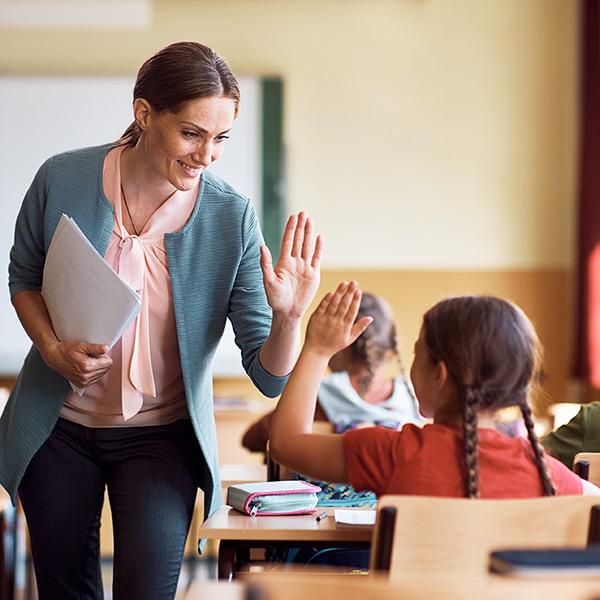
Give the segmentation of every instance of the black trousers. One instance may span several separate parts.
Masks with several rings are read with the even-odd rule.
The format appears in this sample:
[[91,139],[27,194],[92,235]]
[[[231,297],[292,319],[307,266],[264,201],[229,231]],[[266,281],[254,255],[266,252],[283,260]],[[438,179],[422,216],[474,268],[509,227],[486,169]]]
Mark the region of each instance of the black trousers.
[[30,534],[34,565],[40,600],[98,600],[103,598],[99,552],[99,528],[105,488],[108,492],[113,520],[114,540],[113,596],[115,600],[167,600],[174,597],[199,482],[204,481],[204,461],[191,424],[187,419],[164,426],[109,428],[88,428],[60,418],[51,435],[32,459],[21,482],[19,493],[24,509]]

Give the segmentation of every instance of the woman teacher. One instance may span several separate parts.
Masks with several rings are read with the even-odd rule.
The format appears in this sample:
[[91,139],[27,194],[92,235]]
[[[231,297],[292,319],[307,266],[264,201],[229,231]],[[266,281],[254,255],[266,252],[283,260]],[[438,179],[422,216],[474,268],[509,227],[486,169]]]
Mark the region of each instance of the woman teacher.
[[[27,518],[40,599],[103,598],[99,556],[99,527],[105,487],[111,504],[115,541],[113,591],[114,599],[166,599],[174,596],[197,489],[202,487],[207,516],[221,504],[210,365],[227,319],[231,320],[246,372],[265,395],[278,396],[297,357],[300,320],[318,288],[322,239],[313,237],[311,221],[303,213],[289,218],[283,237],[280,259],[274,268],[262,238],[253,206],[227,184],[206,170],[221,154],[239,108],[239,85],[224,60],[202,44],[181,41],[164,48],[145,62],[138,73],[133,96],[134,122],[116,143],[57,154],[43,163],[26,195],[17,219],[9,269],[10,294],[20,321],[33,342],[0,422],[0,481],[14,499],[19,495]],[[45,256],[61,214],[72,217],[105,260],[142,296],[142,311],[114,348],[73,340],[57,340],[40,293]],[[72,392],[69,381],[86,390],[82,397]]]

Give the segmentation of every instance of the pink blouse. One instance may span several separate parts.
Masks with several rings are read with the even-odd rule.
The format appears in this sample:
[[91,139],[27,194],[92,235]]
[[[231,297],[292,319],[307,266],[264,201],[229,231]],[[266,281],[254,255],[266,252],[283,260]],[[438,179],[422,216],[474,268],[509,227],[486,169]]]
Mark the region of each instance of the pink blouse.
[[124,147],[117,147],[108,152],[103,167],[103,185],[106,196],[114,208],[115,224],[104,259],[142,298],[142,311],[110,352],[114,364],[101,380],[86,389],[83,395],[69,394],[60,413],[61,417],[89,427],[106,427],[164,425],[188,416],[181,370],[167,258],[163,235],[180,229],[189,220],[197,198],[198,186],[189,191],[177,191],[154,212],[138,236],[129,234],[123,224],[123,210],[120,170],[120,160]]

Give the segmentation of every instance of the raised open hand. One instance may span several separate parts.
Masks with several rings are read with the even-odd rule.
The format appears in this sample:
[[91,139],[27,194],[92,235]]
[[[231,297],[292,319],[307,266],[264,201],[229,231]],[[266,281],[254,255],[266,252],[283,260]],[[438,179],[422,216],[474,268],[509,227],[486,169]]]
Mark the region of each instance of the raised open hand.
[[366,316],[357,321],[356,319],[360,305],[362,294],[355,281],[353,281],[348,284],[344,282],[340,283],[336,291],[327,293],[311,316],[307,330],[305,347],[329,357],[353,343],[365,330],[372,321],[372,317]]
[[313,240],[313,228],[311,218],[301,211],[298,215],[291,215],[288,220],[283,235],[280,256],[277,264],[273,267],[271,254],[267,246],[261,246],[261,264],[264,284],[268,302],[274,312],[289,318],[298,319],[302,317],[313,298],[318,288],[320,280],[320,263],[322,252],[323,242],[320,234]]

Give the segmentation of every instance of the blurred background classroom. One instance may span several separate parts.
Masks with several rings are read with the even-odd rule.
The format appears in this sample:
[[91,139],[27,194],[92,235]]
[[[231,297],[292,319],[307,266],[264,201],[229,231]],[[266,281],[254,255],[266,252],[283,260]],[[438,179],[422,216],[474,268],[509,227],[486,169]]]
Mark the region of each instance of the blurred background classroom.
[[[535,405],[542,428],[552,426],[551,405],[594,400],[594,342],[586,333],[595,320],[587,302],[595,288],[587,280],[593,268],[589,231],[593,179],[594,117],[589,110],[597,82],[583,76],[589,29],[583,10],[594,14],[596,3],[571,0],[265,0],[0,0],[0,187],[3,217],[0,229],[0,267],[7,265],[13,225],[23,194],[43,158],[69,147],[65,143],[98,144],[114,140],[128,124],[132,85],[138,65],[156,50],[176,40],[198,40],[221,53],[244,83],[241,114],[248,117],[236,144],[236,126],[218,173],[227,180],[234,171],[260,209],[267,242],[275,252],[286,215],[305,209],[326,241],[319,298],[341,280],[356,279],[362,288],[389,300],[397,318],[404,364],[409,367],[423,312],[443,296],[469,293],[501,295],[518,303],[533,320],[545,349],[545,382]],[[243,376],[230,335],[217,356],[214,382],[221,463],[257,463],[261,459],[244,450],[238,441],[247,425],[272,407]],[[9,389],[28,347],[5,290],[0,294],[0,384]],[[72,124],[77,114],[77,131],[61,132],[61,118]],[[14,172],[27,161],[33,161],[19,178]],[[111,101],[125,113],[113,114]]]

